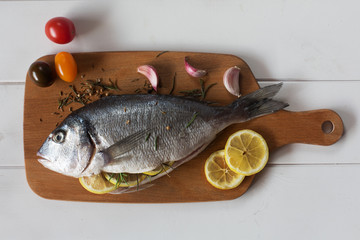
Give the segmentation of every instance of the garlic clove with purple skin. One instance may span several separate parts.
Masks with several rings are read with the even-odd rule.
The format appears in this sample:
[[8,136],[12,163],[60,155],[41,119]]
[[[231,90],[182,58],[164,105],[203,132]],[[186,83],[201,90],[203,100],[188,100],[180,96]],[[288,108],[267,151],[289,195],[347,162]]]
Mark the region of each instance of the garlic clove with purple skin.
[[147,77],[151,84],[154,90],[157,91],[158,84],[159,82],[159,78],[156,70],[153,66],[149,65],[142,65],[137,68],[137,72]]
[[223,77],[223,81],[224,85],[228,92],[235,96],[239,97],[241,96],[240,91],[239,78],[241,69],[239,67],[235,66],[226,70]]
[[184,60],[185,64],[185,69],[188,74],[193,77],[199,78],[205,76],[207,73],[207,71],[205,70],[198,69],[189,64],[188,59],[187,61],[187,57],[186,56]]

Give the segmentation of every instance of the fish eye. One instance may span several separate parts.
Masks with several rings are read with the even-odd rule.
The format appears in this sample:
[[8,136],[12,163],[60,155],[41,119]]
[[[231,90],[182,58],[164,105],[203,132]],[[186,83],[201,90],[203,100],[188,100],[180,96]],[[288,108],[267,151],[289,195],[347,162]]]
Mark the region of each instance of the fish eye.
[[52,140],[56,143],[60,143],[64,142],[66,133],[62,130],[60,130],[55,133],[54,134],[52,138]]

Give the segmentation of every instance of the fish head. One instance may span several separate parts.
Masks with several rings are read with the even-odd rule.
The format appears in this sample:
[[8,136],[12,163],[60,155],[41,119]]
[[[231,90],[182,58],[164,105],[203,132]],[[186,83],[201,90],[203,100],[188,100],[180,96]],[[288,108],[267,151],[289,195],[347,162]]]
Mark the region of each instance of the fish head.
[[63,121],[47,138],[39,150],[37,155],[41,158],[37,160],[45,167],[53,171],[66,175],[74,177],[80,177],[89,164],[95,151],[95,146],[89,134],[87,124],[81,119],[70,116]]

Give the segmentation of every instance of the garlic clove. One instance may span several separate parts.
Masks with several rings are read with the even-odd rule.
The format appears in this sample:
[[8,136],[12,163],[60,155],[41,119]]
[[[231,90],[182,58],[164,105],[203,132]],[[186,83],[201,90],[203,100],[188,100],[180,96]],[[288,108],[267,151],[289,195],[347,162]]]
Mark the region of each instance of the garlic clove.
[[185,64],[185,69],[188,74],[193,77],[199,78],[205,76],[207,72],[208,71],[204,70],[198,69],[189,64],[188,59],[187,61],[187,57],[186,56],[184,60]]
[[235,66],[226,70],[223,77],[223,81],[224,85],[228,92],[235,96],[239,97],[241,96],[240,91],[239,78],[241,69],[240,68],[240,67]]
[[137,68],[137,72],[147,77],[151,84],[154,90],[157,91],[158,84],[159,82],[159,78],[156,70],[153,66],[149,65],[142,65]]

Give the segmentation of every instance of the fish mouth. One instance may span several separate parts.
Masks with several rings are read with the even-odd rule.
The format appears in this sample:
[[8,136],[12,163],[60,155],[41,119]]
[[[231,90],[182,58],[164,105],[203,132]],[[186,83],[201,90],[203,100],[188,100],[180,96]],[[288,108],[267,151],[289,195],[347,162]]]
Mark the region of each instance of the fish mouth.
[[51,162],[51,160],[45,157],[45,156],[38,152],[36,155],[41,158],[38,158],[38,161],[43,164],[43,163],[47,163]]

